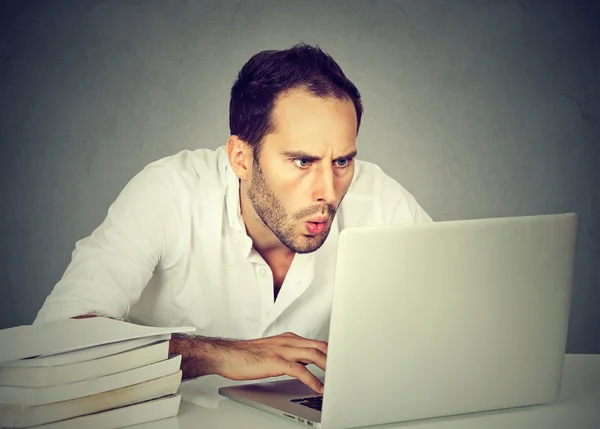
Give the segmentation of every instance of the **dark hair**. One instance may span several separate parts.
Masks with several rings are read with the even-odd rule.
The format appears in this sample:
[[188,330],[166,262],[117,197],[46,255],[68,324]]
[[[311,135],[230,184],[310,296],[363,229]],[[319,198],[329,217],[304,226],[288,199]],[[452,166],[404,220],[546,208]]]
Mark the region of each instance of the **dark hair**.
[[231,135],[236,135],[251,146],[257,159],[263,138],[273,131],[272,113],[277,97],[282,94],[294,89],[303,89],[316,96],[324,98],[331,97],[341,100],[351,101],[354,105],[357,118],[357,132],[360,125],[363,109],[360,94],[356,87],[344,74],[339,66],[331,56],[323,52],[318,46],[314,47],[302,43],[285,50],[268,50],[257,53],[243,66],[231,90],[229,121]]

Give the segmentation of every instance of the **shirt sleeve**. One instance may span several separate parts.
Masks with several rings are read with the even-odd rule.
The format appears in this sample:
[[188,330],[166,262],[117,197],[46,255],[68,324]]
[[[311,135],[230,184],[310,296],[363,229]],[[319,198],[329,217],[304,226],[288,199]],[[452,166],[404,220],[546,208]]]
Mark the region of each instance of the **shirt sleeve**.
[[177,198],[176,171],[160,164],[150,164],[133,178],[124,188],[110,207],[104,221],[87,237],[77,242],[70,263],[62,277],[45,300],[33,323],[47,322],[91,313],[122,320],[126,318],[130,309],[140,298],[157,265],[161,262],[166,251],[174,251],[177,247],[177,216],[183,202]]

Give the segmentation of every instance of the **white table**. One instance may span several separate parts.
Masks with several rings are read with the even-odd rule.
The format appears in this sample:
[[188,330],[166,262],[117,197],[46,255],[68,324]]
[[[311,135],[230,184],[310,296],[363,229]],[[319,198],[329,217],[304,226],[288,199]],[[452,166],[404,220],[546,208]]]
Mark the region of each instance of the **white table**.
[[[491,412],[476,413],[467,415],[377,426],[378,428],[461,429],[600,429],[600,355],[566,355],[561,393],[557,401],[549,405],[543,405]],[[216,390],[218,384],[223,385],[223,379],[205,377],[186,383],[182,386],[185,401],[192,401],[205,405],[201,406],[186,402],[182,403],[177,417],[157,421],[135,426],[135,429],[274,429],[298,429],[306,426],[239,404],[219,396]]]

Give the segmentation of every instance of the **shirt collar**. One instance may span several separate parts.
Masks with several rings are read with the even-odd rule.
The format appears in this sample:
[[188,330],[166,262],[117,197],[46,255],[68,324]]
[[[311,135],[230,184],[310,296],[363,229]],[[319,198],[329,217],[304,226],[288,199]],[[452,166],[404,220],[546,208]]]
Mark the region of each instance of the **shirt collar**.
[[226,176],[226,182],[227,186],[225,194],[226,213],[228,226],[236,232],[234,239],[240,252],[240,256],[245,259],[251,255],[252,249],[252,240],[247,234],[245,224],[241,213],[240,196],[240,190],[239,179],[231,167],[228,158],[226,158],[225,172]]
[[241,213],[241,209],[239,193],[240,191],[239,179],[231,167],[227,158],[226,159],[226,167],[225,165],[227,187],[226,192],[226,202],[227,218],[229,226],[237,230],[245,232],[245,225]]

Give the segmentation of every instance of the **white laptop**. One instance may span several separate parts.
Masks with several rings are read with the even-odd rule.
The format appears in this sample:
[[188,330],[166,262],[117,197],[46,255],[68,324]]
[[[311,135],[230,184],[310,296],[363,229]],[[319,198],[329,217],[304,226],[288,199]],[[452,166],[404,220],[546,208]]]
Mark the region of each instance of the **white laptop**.
[[296,380],[267,381],[222,388],[218,392],[233,400],[277,414],[305,425],[328,429],[347,428],[549,403],[557,398],[560,388],[570,309],[574,259],[579,221],[577,213],[440,222],[411,225],[349,228],[340,232],[323,397]]

